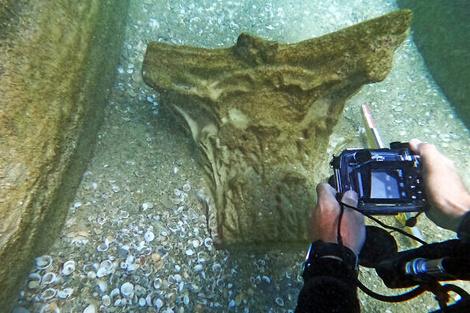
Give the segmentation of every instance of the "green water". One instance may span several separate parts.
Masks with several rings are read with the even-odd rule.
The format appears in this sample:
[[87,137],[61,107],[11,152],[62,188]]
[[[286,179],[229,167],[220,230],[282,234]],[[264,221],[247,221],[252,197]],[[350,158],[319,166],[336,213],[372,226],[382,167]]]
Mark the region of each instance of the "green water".
[[[304,251],[237,254],[206,247],[203,241],[210,236],[205,228],[206,218],[197,197],[198,192],[205,184],[195,159],[194,145],[162,110],[159,95],[142,83],[140,71],[147,43],[154,40],[180,45],[193,45],[213,48],[232,46],[241,32],[248,31],[258,36],[282,42],[294,42],[328,33],[397,9],[396,1],[349,1],[347,6],[341,1],[227,1],[141,1],[132,1],[118,75],[106,112],[106,120],[100,132],[95,154],[89,165],[68,215],[66,225],[55,245],[51,249],[52,265],[44,270],[33,269],[32,273],[56,272],[58,279],[52,284],[29,288],[30,278],[25,284],[18,304],[31,312],[60,308],[62,312],[81,312],[92,304],[101,307],[100,312],[157,312],[161,303],[160,312],[293,312],[301,285],[300,274]],[[410,36],[396,52],[393,69],[385,81],[365,87],[348,102],[344,114],[331,138],[330,153],[337,153],[349,146],[364,146],[365,136],[360,110],[361,104],[369,104],[384,142],[408,140],[415,137],[434,143],[457,163],[468,185],[470,179],[469,134],[426,68],[424,61]],[[363,312],[425,312],[436,307],[435,301],[428,295],[403,304],[382,303],[359,293]],[[454,236],[421,218],[419,225],[425,240],[438,241]],[[380,293],[393,292],[383,286],[373,270],[361,269],[360,280]],[[113,297],[109,306],[104,303],[107,296],[127,282],[134,284],[134,296],[127,299],[121,295]],[[60,291],[70,287],[74,290],[71,297],[62,300],[58,295],[46,300],[48,287]],[[107,260],[115,264],[113,272],[97,278],[89,272],[98,272],[100,263]],[[71,275],[61,275],[62,263],[73,259],[77,266]],[[162,287],[154,288],[155,278],[162,278]],[[146,235],[150,230],[156,237],[151,241]],[[96,250],[108,243],[106,251]]]

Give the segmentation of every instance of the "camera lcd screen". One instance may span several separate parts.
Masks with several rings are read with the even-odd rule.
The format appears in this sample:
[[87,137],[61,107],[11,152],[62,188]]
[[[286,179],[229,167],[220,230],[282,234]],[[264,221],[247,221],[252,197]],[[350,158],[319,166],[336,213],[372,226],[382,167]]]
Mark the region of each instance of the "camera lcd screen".
[[372,171],[370,177],[371,181],[370,188],[370,199],[400,199],[400,191],[398,177],[397,173],[392,170],[384,172],[380,171]]

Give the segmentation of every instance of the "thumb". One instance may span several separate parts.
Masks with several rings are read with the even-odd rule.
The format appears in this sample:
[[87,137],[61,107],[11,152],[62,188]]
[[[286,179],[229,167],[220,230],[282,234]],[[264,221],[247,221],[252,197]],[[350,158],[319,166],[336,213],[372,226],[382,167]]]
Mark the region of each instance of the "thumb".
[[344,204],[357,208],[358,204],[358,195],[355,191],[351,190],[347,190],[343,195],[341,200]]

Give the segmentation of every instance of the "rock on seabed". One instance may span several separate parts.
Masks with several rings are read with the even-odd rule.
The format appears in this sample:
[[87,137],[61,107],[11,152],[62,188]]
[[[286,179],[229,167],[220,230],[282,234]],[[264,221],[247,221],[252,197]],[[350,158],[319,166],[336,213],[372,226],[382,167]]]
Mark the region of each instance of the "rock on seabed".
[[170,45],[162,42],[152,42],[148,45],[143,66],[143,76],[146,83],[162,94],[162,104],[176,115],[198,145],[199,158],[205,171],[205,178],[210,190],[205,200],[211,234],[217,247],[289,247],[307,242],[305,229],[308,211],[314,204],[316,184],[327,177],[329,157],[326,152],[330,134],[342,113],[346,100],[358,91],[365,84],[382,81],[391,70],[394,51],[407,36],[412,12],[404,10],[391,13],[318,38],[309,39],[295,44],[284,44],[259,38],[246,33],[241,34],[233,47],[222,49],[208,49],[196,47]]

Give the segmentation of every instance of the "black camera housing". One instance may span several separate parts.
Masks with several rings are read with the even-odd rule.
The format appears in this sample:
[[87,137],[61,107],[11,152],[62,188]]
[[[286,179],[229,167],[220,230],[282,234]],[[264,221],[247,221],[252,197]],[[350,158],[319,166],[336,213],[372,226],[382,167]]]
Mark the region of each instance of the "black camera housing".
[[359,197],[358,210],[365,213],[376,215],[391,215],[403,212],[419,212],[425,210],[426,199],[422,182],[422,168],[419,156],[413,155],[407,143],[390,143],[390,149],[346,149],[338,157],[334,156],[330,164],[334,170],[335,189],[341,194],[349,190],[357,192]]

